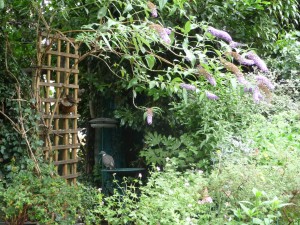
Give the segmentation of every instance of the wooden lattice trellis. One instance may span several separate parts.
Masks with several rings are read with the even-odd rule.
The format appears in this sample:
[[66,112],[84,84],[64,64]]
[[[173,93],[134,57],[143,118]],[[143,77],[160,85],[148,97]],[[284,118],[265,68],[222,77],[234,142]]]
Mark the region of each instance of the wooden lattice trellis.
[[77,152],[80,146],[78,142],[78,132],[77,121],[79,117],[77,113],[78,93],[79,86],[78,83],[78,62],[79,58],[78,51],[78,45],[72,38],[68,38],[60,34],[54,34],[42,33],[39,35],[38,50],[38,71],[36,79],[36,94],[38,101],[38,107],[42,113],[41,136],[44,142],[44,154],[46,159],[53,161],[59,174],[70,182],[75,183],[79,174],[77,171],[77,163],[78,161]]

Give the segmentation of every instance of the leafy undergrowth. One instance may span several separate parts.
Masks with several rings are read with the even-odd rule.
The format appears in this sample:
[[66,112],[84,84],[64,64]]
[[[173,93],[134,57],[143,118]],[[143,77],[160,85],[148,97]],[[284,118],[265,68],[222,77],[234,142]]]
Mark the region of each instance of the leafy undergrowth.
[[[104,205],[100,211],[103,217],[111,224],[226,224],[295,224],[299,218],[300,204],[300,180],[299,176],[300,172],[299,119],[298,111],[289,110],[267,117],[253,114],[254,122],[237,137],[230,137],[214,155],[212,168],[210,172],[197,169],[191,169],[179,173],[176,159],[167,159],[163,171],[158,167],[154,167],[146,185],[139,188],[125,180],[112,196],[105,198]],[[139,179],[134,182],[139,183]]]

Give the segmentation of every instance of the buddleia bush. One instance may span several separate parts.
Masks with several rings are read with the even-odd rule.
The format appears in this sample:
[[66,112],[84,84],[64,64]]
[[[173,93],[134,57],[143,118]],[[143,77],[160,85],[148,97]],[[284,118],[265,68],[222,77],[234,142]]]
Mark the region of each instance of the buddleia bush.
[[269,0],[263,1],[241,0],[242,1],[228,0],[224,1],[218,0],[208,0],[199,2],[195,8],[197,8],[198,16],[201,19],[212,23],[221,28],[225,28],[229,32],[235,35],[238,40],[245,42],[245,41],[255,43],[256,46],[259,46],[261,53],[266,53],[264,52],[273,53],[273,44],[278,40],[278,36],[283,35],[287,32],[293,30],[298,26],[299,16],[299,3],[295,0],[290,0],[286,1],[282,0],[271,1]]

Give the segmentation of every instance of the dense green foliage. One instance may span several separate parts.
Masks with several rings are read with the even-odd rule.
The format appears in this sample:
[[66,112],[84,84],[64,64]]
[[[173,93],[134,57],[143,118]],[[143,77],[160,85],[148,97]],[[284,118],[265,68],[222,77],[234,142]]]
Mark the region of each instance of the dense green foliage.
[[300,44],[299,37],[300,39],[300,35],[299,31],[295,31],[293,32],[287,33],[281,36],[276,42],[273,46],[274,53],[278,56],[275,58],[270,60],[270,64],[271,62],[273,66],[274,64],[274,70],[279,74],[277,75],[281,78],[288,78],[292,77],[294,81],[295,80],[299,80],[299,78],[297,78],[297,74],[299,74],[300,52],[299,48]]
[[32,166],[28,166],[26,170],[22,170],[19,172],[12,173],[13,181],[6,184],[6,183],[0,181],[0,220],[7,222],[10,224],[23,224],[27,221],[37,221],[43,224],[73,224],[81,218],[83,218],[87,224],[99,221],[99,218],[95,217],[96,214],[92,212],[93,209],[100,206],[102,202],[102,195],[96,190],[92,188],[87,188],[81,185],[75,187],[67,184],[65,180],[53,174],[54,169],[46,165],[41,165],[43,177],[39,177],[35,174],[33,163],[28,163]]
[[[117,191],[114,196],[107,198],[107,208],[103,208],[102,215],[113,224],[119,224],[124,223],[123,219],[134,224],[155,224],[159,222],[163,224],[248,224],[286,224],[289,220],[292,224],[297,222],[299,207],[299,181],[298,176],[300,169],[298,162],[300,158],[299,145],[299,115],[294,112],[286,112],[273,116],[268,119],[257,114],[256,122],[243,131],[241,139],[237,137],[229,137],[220,150],[216,152],[212,171],[208,172],[188,170],[183,173],[178,172],[176,159],[172,160],[167,159],[167,164],[163,172],[155,170],[152,174],[146,186],[141,187],[137,201],[137,191],[134,187],[130,186],[121,194]],[[201,200],[204,196],[205,187],[213,201],[202,204]],[[165,209],[169,213],[164,213]]]
[[[184,0],[157,0],[152,5],[145,1],[134,0],[74,1],[22,1],[0,0],[0,11],[3,15],[0,20],[0,62],[2,66],[0,74],[0,218],[12,224],[20,224],[29,219],[38,221],[43,224],[70,224],[80,220],[88,224],[96,224],[105,219],[112,224],[279,224],[296,223],[299,216],[299,161],[300,157],[299,134],[299,3],[295,0],[264,0],[223,1],[219,0],[192,1]],[[147,166],[155,165],[145,184],[135,179],[132,184],[126,179],[112,196],[102,199],[102,194],[93,188],[81,185],[77,187],[69,186],[55,175],[55,170],[44,163],[37,133],[40,116],[35,107],[31,74],[23,69],[36,66],[36,40],[39,31],[60,32],[75,38],[81,43],[80,50],[80,86],[86,90],[82,95],[79,110],[82,116],[80,124],[85,126],[93,113],[97,116],[116,117],[122,126],[140,133],[143,140],[136,144],[134,149]],[[255,66],[243,66],[227,54],[233,50],[229,42],[209,31],[208,26],[227,31],[234,41],[245,44],[234,49],[243,56],[253,49],[266,61],[270,73],[263,73]],[[234,63],[254,90],[257,86],[256,76],[265,75],[277,87],[270,98],[270,92],[262,93],[265,100],[256,101],[253,95],[243,92],[247,86],[239,82]],[[102,109],[94,112],[91,105],[98,105]],[[207,93],[215,94],[219,99],[212,99]],[[209,79],[210,74],[215,80],[215,84]]]
[[263,54],[267,49],[270,54],[274,51],[273,44],[283,32],[284,34],[287,29],[292,29],[298,26],[299,28],[299,3],[295,0],[290,0],[286,1],[280,0],[273,1],[269,0],[261,0],[257,1],[251,0],[245,0],[241,1],[229,0],[224,1],[218,0],[207,0],[205,1],[201,1],[198,13],[202,19],[209,22],[219,28],[226,27],[226,29],[236,36],[237,40],[249,43],[255,43],[254,47],[263,47]]

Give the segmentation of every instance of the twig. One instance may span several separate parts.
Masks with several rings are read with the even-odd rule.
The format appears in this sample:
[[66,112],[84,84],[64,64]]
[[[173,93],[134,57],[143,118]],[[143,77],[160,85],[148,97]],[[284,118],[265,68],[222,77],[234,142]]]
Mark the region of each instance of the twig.
[[8,40],[6,40],[6,44],[5,53],[6,57],[5,58],[5,65],[7,73],[13,77],[16,81],[17,82],[16,86],[17,92],[17,99],[14,99],[18,101],[19,115],[19,124],[14,122],[11,118],[4,113],[5,112],[0,111],[1,114],[5,116],[5,118],[7,118],[13,126],[13,127],[22,137],[25,141],[28,149],[30,153],[29,155],[33,160],[34,161],[37,174],[40,176],[41,172],[39,165],[36,159],[34,154],[27,136],[26,131],[24,125],[24,121],[22,111],[21,101],[23,101],[21,97],[20,83],[19,82],[16,76],[9,70],[8,63],[7,48],[8,50]]
[[[35,163],[35,167],[37,172],[39,176],[41,175],[41,171],[37,160],[34,154],[29,141],[27,135],[24,125],[24,122],[22,110],[21,101],[18,101],[19,111],[19,119],[21,128],[20,133],[21,131],[22,138],[24,138],[28,148],[30,152],[31,157],[34,161]],[[20,86],[17,86],[17,89],[18,99],[22,99],[21,98]]]

